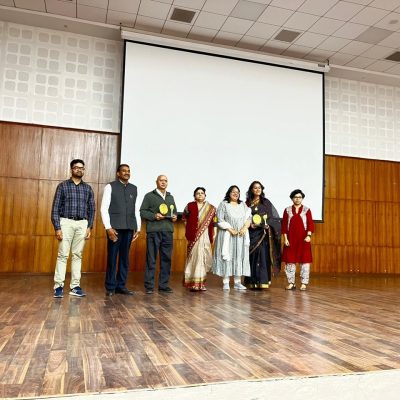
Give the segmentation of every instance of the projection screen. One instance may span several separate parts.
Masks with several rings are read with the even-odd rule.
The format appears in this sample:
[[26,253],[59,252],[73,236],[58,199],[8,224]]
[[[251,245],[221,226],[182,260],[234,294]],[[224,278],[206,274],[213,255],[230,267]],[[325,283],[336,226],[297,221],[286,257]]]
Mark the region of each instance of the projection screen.
[[146,192],[154,189],[157,175],[166,174],[170,182],[168,189],[174,196],[180,213],[189,201],[193,201],[193,190],[198,186],[204,186],[207,191],[207,199],[216,206],[221,202],[229,186],[233,184],[238,185],[241,191],[241,199],[245,199],[247,189],[253,180],[259,180],[264,184],[266,197],[270,199],[282,216],[284,208],[292,204],[288,194],[294,189],[299,188],[307,195],[303,203],[311,208],[315,220],[323,220],[324,138],[324,73],[282,67],[245,60],[127,41],[125,45],[125,57],[122,118],[121,162],[131,165],[132,175],[131,181],[138,186],[138,207]]

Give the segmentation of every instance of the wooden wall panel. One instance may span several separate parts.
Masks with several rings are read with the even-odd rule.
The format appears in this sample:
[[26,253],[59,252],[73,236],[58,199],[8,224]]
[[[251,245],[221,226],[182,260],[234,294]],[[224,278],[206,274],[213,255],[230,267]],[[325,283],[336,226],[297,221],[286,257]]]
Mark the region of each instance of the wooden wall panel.
[[145,228],[143,225],[140,237],[133,243],[130,254],[130,266],[133,271],[143,272],[145,268],[146,256],[146,239]]
[[[396,249],[400,249],[400,203],[392,203],[392,223],[393,221],[392,228],[392,239],[393,247]],[[400,266],[400,261],[399,264]]]
[[397,201],[398,194],[399,188],[398,183],[399,175],[399,169],[396,163],[390,163],[382,161],[375,161],[375,172],[377,179],[374,186],[376,200],[382,202],[390,202]]
[[338,233],[338,228],[339,222],[337,218],[325,218],[333,213],[338,213],[337,208],[338,206],[334,200],[330,198],[326,198],[324,205],[324,223],[317,223],[315,227],[315,234],[318,239],[318,243],[324,245],[330,243],[332,237],[337,237]]
[[371,228],[375,220],[375,214],[373,204],[372,202],[360,201],[359,204],[359,217],[360,221],[359,230],[359,243],[370,246],[374,245],[376,232]]
[[[100,138],[101,154],[99,158],[99,183],[104,184],[108,183],[114,179],[116,173],[116,169],[119,163],[115,153],[119,153],[119,135],[101,135]],[[133,180],[136,172],[135,170],[135,166],[130,166]]]
[[[395,256],[400,253],[400,229],[399,225],[400,209],[400,202],[397,195],[400,175],[400,163],[342,157],[327,156],[325,160],[326,164],[326,194],[324,224],[318,224],[316,234],[313,238],[314,247],[321,245],[325,247],[336,246],[337,252],[337,273],[399,273]],[[321,272],[330,272],[326,258],[320,257],[315,262],[323,262],[325,265],[313,266]],[[325,254],[318,247],[317,254]],[[337,223],[337,229],[332,228]]]
[[330,273],[332,274],[337,273],[337,246],[327,245],[313,244],[313,257],[312,272],[321,273]]
[[337,167],[337,176],[336,174],[337,182],[337,197],[340,199],[352,199],[353,177],[353,167],[352,163],[348,163],[346,159],[339,158],[336,163]]
[[4,177],[0,177],[0,233],[8,234],[12,228],[12,212],[13,198],[12,193],[14,190],[8,187],[7,182],[8,184],[8,178]]
[[0,233],[15,234],[33,234],[35,227],[33,223],[37,218],[37,202],[38,180],[17,178],[0,178]]
[[104,226],[102,222],[100,209],[101,205],[101,202],[105,185],[103,184],[91,184],[92,187],[95,194],[96,204],[96,212],[94,224],[94,228],[92,232],[93,237],[96,238],[104,238],[105,236],[105,231]]
[[15,256],[16,239],[15,235],[0,234],[0,245],[1,259],[0,263],[1,267],[1,272],[13,272]]
[[[53,273],[58,245],[50,220],[50,211],[55,190],[58,183],[70,176],[69,162],[73,158],[81,158],[86,162],[85,181],[92,185],[97,203],[97,211],[94,229],[85,249],[82,272],[100,272],[106,269],[106,237],[100,214],[100,203],[105,184],[114,179],[119,150],[119,135],[69,130],[0,122],[0,140],[2,147],[0,162],[0,272],[37,273]],[[318,223],[313,238],[314,255],[313,272],[333,274],[340,273],[400,273],[400,199],[398,194],[400,183],[400,163],[332,156],[325,156],[325,190],[324,223]],[[175,226],[173,259],[172,266],[173,271],[183,271],[186,254],[186,245],[183,222],[178,222]],[[132,271],[144,271],[146,253],[145,230],[143,225],[141,237],[132,245],[130,258]],[[132,166],[132,182],[138,171]]]
[[59,181],[44,180],[40,180],[38,190],[38,217],[36,221],[36,229],[35,231],[36,235],[44,235],[53,236],[55,232],[51,223],[51,212],[52,204],[57,185],[59,184]]
[[33,264],[27,264],[26,268],[27,272],[38,273],[53,273],[54,271],[57,253],[58,247],[58,243],[53,234],[50,236],[43,236],[37,235],[34,237],[35,245],[35,251],[34,255]]
[[39,173],[40,157],[40,151],[42,132],[42,128],[33,127],[26,125],[4,123],[0,122],[1,140],[0,175],[0,176],[9,177],[37,178]]
[[86,241],[84,251],[82,262],[82,271],[87,272],[105,272],[106,268],[107,245],[105,236],[103,237],[96,238],[92,235],[91,238]]
[[393,273],[396,274],[400,274],[400,261],[399,263],[400,257],[400,248],[398,247],[394,247],[393,250],[393,256],[394,262]]
[[70,168],[69,164],[72,159],[82,159],[85,163],[86,170],[84,180],[88,182],[98,182],[99,172],[100,144],[100,134],[93,132],[77,132],[72,130],[68,130],[45,128],[43,134],[41,152],[40,175],[40,179],[53,180],[61,181],[70,175]]
[[[13,272],[24,273],[31,273],[33,268],[34,263],[35,251],[35,241],[33,235],[14,235],[15,241],[15,245],[13,265]],[[26,261],[29,260],[29,262]]]
[[[108,181],[114,176],[117,157],[118,136],[99,133],[31,126],[0,122],[0,140],[2,147],[0,162],[0,251],[1,255],[0,272],[49,273],[53,273],[57,253],[58,245],[50,219],[50,212],[56,187],[60,181],[67,179],[70,175],[69,161],[74,158],[82,158],[86,163],[85,179],[93,188],[96,200],[100,197],[99,187],[104,188],[103,184],[99,185],[99,175]],[[82,267],[83,271],[105,271],[105,242],[104,231],[98,214],[92,238],[88,241]]]
[[336,249],[337,253],[337,273],[349,273],[350,267],[351,262],[350,261],[348,253],[348,249],[344,246],[342,245],[338,245]]
[[333,199],[337,198],[337,162],[339,158],[334,157],[330,159],[325,158],[325,198],[328,199],[332,198]]

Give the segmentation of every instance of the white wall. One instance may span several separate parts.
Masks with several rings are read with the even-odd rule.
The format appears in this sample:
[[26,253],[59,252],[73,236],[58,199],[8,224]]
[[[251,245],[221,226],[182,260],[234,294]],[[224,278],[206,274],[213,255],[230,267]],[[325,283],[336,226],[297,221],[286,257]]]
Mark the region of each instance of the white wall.
[[58,31],[8,23],[0,21],[0,120],[93,130],[115,132],[119,132],[122,59],[122,43],[108,40]]
[[336,78],[326,78],[326,94],[325,98],[326,104],[326,134],[325,138],[326,154],[359,157],[363,158],[400,161],[400,87],[383,86],[367,83]]
[[[0,120],[32,123],[56,126],[119,132],[122,65],[122,43],[64,32],[13,24],[0,21]],[[326,77],[326,154],[350,156],[375,159],[400,161],[400,88],[372,84],[330,77]]]

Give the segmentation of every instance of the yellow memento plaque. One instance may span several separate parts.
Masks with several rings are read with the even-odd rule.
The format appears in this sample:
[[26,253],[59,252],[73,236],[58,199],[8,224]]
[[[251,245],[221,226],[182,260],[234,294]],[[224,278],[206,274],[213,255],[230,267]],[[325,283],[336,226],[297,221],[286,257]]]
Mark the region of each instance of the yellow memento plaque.
[[159,210],[162,215],[166,215],[168,212],[168,208],[167,204],[163,203],[159,206]]
[[260,225],[262,220],[261,216],[258,214],[254,214],[252,218],[253,223],[256,225]]

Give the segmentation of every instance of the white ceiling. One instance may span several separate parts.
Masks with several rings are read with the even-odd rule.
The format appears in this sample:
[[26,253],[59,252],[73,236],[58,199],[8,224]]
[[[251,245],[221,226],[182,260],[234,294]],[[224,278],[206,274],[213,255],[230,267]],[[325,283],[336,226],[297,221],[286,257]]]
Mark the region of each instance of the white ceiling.
[[[0,0],[0,20],[65,30],[102,37],[120,38],[119,26],[192,40],[204,42],[320,62],[329,62],[335,75],[357,79],[375,81],[400,86],[400,63],[384,60],[387,56],[400,49],[400,0],[250,0],[57,0]],[[195,11],[195,17],[191,23],[183,23],[169,20],[174,7]],[[294,41],[290,43],[273,39],[283,29],[300,32]]]

